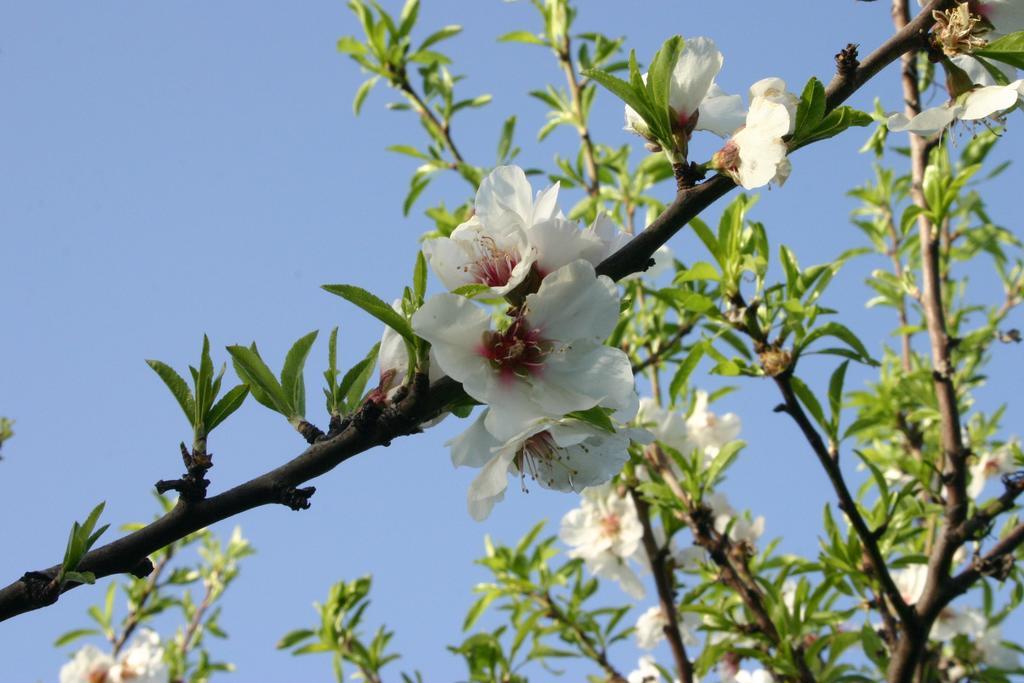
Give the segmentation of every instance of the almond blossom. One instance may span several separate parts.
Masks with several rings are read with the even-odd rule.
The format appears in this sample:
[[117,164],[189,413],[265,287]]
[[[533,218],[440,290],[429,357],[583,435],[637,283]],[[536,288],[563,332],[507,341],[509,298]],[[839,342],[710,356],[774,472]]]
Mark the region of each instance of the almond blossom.
[[928,567],[924,564],[914,564],[894,573],[893,580],[903,599],[908,605],[913,605],[920,599],[923,594],[927,580],[928,572]]
[[1018,469],[1014,452],[1019,450],[1019,444],[1015,440],[999,448],[982,454],[978,461],[970,467],[970,482],[967,489],[968,496],[976,499],[981,493],[988,479],[1016,471]]
[[643,529],[631,498],[620,496],[611,484],[584,489],[579,507],[571,510],[562,518],[559,534],[560,539],[572,548],[569,552],[570,557],[583,559],[592,574],[616,581],[625,592],[635,599],[644,597],[644,588],[636,574],[628,563],[629,558],[638,553],[643,535]]
[[143,683],[167,683],[169,674],[164,658],[164,649],[161,645],[159,635],[148,629],[142,629],[117,659],[91,645],[87,645],[77,651],[71,661],[61,668],[59,676],[60,683]]
[[430,298],[412,317],[414,332],[431,343],[439,366],[446,374],[462,384],[468,395],[491,406],[484,421],[489,432],[500,441],[507,441],[541,417],[559,418],[570,412],[589,409],[599,405],[612,409],[620,423],[633,418],[638,405],[630,362],[624,352],[601,344],[617,323],[619,312],[618,295],[615,285],[607,276],[596,277],[592,264],[579,259],[544,278],[537,293],[530,295],[504,328],[491,330],[491,314],[465,297],[443,293]]
[[468,495],[468,506],[471,516],[478,521],[486,518],[496,502],[502,500],[511,474],[523,480],[528,476],[544,488],[561,491],[581,491],[586,487],[605,483],[617,474],[628,459],[627,447],[631,438],[643,438],[640,430],[623,430],[611,433],[577,419],[540,419],[504,443],[494,438],[485,426],[488,410],[485,410],[468,430],[449,442],[453,465],[479,467],[481,471],[471,484]]
[[522,169],[516,166],[500,166],[493,171],[480,183],[475,200],[475,216],[458,227],[449,236],[425,241],[423,251],[433,269],[449,291],[470,284],[482,284],[491,288],[491,297],[502,297],[517,286],[529,273],[534,260],[534,250],[528,241],[525,231],[537,224],[557,217],[560,213],[557,204],[558,184],[552,186],[534,196],[532,188]]
[[763,515],[751,520],[749,513],[741,515],[730,505],[725,495],[721,493],[715,492],[704,497],[703,501],[710,509],[714,518],[714,527],[717,532],[723,534],[728,533],[729,538],[735,542],[745,542],[753,545],[764,532],[765,520]]
[[695,395],[695,400],[692,411],[688,417],[684,417],[682,413],[665,409],[658,405],[653,399],[645,397],[640,400],[637,422],[651,430],[657,441],[683,454],[687,454],[694,449],[698,449],[704,457],[705,463],[710,462],[724,445],[738,438],[741,428],[740,418],[734,412],[720,416],[708,410],[709,395],[706,391],[698,390]]
[[791,168],[787,155],[787,145],[781,138],[792,131],[793,119],[786,104],[764,97],[754,97],[742,128],[734,133],[723,148],[714,154],[711,162],[713,167],[728,175],[737,183],[746,189],[756,189],[772,182],[781,187],[789,175]]
[[[661,674],[656,665],[653,657],[646,655],[639,659],[638,668],[629,673],[627,679],[627,683],[659,683],[662,679]],[[700,683],[695,676],[693,679],[694,683]]]
[[[724,62],[723,56],[712,39],[705,37],[686,38],[669,82],[669,105],[673,129],[685,150],[685,143],[694,131],[707,130],[722,136],[729,135],[742,121],[742,115],[736,120],[738,97],[725,94],[714,82]],[[636,133],[650,140],[650,133],[647,125],[635,110],[626,105],[625,110],[626,129]],[[646,82],[647,74],[642,78]]]
[[957,120],[975,121],[1001,115],[1018,105],[1020,99],[1024,97],[1024,78],[1005,85],[992,85],[974,88],[953,101],[943,105],[925,110],[910,119],[904,113],[896,113],[889,116],[886,127],[892,132],[907,132],[926,137],[937,134]]
[[[652,606],[639,617],[636,624],[636,636],[638,648],[649,650],[654,649],[665,636],[665,629],[669,624],[669,620],[662,606]],[[697,636],[697,630],[703,621],[698,615],[692,612],[677,613],[677,622],[681,639],[684,645],[697,646],[700,642]]]
[[753,671],[743,670],[739,670],[731,680],[734,683],[774,683],[775,679],[766,669],[758,669]]

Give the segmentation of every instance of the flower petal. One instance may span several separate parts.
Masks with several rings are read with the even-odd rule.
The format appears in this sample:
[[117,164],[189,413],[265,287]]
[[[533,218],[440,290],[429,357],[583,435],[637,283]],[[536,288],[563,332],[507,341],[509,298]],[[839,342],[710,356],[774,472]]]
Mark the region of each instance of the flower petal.
[[685,39],[684,47],[674,68],[670,85],[669,104],[679,115],[688,119],[698,110],[723,64],[723,57],[712,39],[704,37]]
[[544,278],[537,293],[528,296],[525,303],[526,317],[533,328],[540,329],[544,338],[566,342],[578,339],[589,339],[602,340],[610,334],[618,321],[619,297],[614,283],[607,277],[596,277],[593,265],[584,260],[578,260],[560,268]]

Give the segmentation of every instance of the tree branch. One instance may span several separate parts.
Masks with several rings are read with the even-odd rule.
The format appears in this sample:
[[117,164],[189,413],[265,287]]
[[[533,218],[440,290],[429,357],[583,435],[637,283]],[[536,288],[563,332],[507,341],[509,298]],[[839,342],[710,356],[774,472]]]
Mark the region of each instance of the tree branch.
[[676,668],[682,683],[693,683],[694,679],[693,665],[688,656],[680,633],[673,577],[671,565],[666,562],[667,556],[665,549],[658,547],[650,520],[650,505],[631,487],[629,493],[633,501],[643,528],[643,539],[644,549],[650,564],[661,608],[668,621],[664,631],[676,664]]
[[[382,410],[374,404],[365,404],[343,430],[313,445],[286,464],[216,496],[191,503],[181,501],[168,513],[148,526],[85,554],[78,569],[92,572],[99,578],[122,572],[141,572],[140,567],[152,568],[147,556],[192,532],[255,507],[280,502],[284,496],[293,495],[297,486],[329,471],[346,460],[372,447],[389,444],[392,439],[418,431],[417,425],[441,413],[446,406],[466,395],[459,384],[447,377],[427,388],[423,379],[398,404]],[[695,216],[736,186],[727,176],[717,175],[705,182],[679,192],[670,206],[640,234],[598,266],[597,272],[616,280],[649,267],[653,253]],[[913,21],[897,32],[853,69],[840,71],[826,89],[828,112],[835,108],[888,64],[921,44],[933,21],[931,10],[950,6],[954,0],[934,0]],[[53,603],[38,586],[45,576],[56,577],[59,565],[40,572],[31,572],[0,590],[0,621]],[[67,583],[62,592],[77,587],[76,583]],[[448,145],[456,159],[460,158],[452,145]]]

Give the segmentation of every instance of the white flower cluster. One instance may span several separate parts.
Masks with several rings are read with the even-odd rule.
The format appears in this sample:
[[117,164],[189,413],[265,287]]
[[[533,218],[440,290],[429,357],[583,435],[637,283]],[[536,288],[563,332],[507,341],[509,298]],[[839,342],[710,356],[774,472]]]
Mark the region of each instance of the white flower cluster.
[[705,465],[715,457],[723,446],[739,437],[741,426],[740,418],[734,413],[718,415],[708,410],[709,397],[706,391],[698,390],[695,395],[693,406],[689,416],[663,408],[651,398],[646,397],[641,399],[637,420],[640,425],[650,430],[657,441],[685,455],[689,455],[695,448],[703,454]]
[[167,683],[169,675],[164,659],[164,651],[157,633],[143,628],[129,646],[116,658],[92,645],[85,646],[77,651],[71,660],[61,668],[59,675],[59,683],[145,683]]
[[[1000,627],[990,624],[982,612],[974,608],[959,610],[947,606],[939,614],[929,634],[929,638],[934,641],[947,643],[959,635],[964,635],[972,642],[979,662],[987,666],[1004,670],[1014,670],[1020,667],[1020,658],[1017,652],[1004,644]],[[913,564],[894,574],[894,581],[904,600],[909,604],[915,604],[922,596],[927,582],[928,568],[926,564]]]
[[[431,267],[450,292],[432,296],[411,318],[415,333],[432,344],[432,365],[461,383],[468,395],[487,405],[474,424],[450,443],[453,464],[483,468],[469,490],[469,510],[474,519],[483,520],[505,493],[509,473],[531,477],[548,489],[577,491],[609,481],[626,462],[629,438],[642,438],[638,430],[618,429],[612,433],[569,414],[596,409],[608,414],[619,426],[634,419],[638,405],[630,362],[624,352],[603,345],[619,319],[619,291],[612,280],[595,274],[595,266],[629,239],[604,215],[585,231],[564,217],[557,207],[557,185],[534,195],[524,172],[515,165],[496,168],[481,184],[475,200],[475,215],[446,237],[427,241],[423,248]],[[487,302],[503,297],[514,303],[495,328]]]
[[[957,120],[976,121],[1002,115],[1018,105],[1024,97],[1024,80],[1016,79],[1016,68],[996,61],[989,63],[1002,72],[1009,84],[1000,85],[982,62],[968,54],[957,54],[948,58],[951,63],[950,68],[958,74],[949,81],[956,84],[951,93],[952,99],[940,106],[926,109],[910,119],[903,113],[890,114],[886,126],[893,132],[908,132],[927,137],[939,133]],[[1024,3],[1019,0],[982,0],[958,5],[948,13],[967,13],[973,23],[977,21],[984,43],[1007,34],[1024,30]],[[964,76],[970,83],[960,83]]]
[[[789,176],[791,169],[783,136],[793,133],[798,97],[786,90],[785,82],[778,78],[764,78],[750,87],[750,109],[744,107],[740,96],[727,94],[714,82],[725,60],[714,41],[704,36],[685,40],[670,82],[669,101],[675,134],[688,140],[694,131],[706,131],[728,139],[724,147],[713,156],[712,165],[746,189],[755,189],[773,182],[781,186]],[[636,111],[626,105],[626,128],[649,139],[650,131]]]

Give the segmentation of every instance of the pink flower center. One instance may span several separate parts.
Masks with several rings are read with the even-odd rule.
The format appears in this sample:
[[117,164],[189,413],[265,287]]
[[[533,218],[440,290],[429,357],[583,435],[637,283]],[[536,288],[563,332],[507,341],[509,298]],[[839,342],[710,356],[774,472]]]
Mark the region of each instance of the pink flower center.
[[501,332],[489,331],[484,333],[480,352],[504,378],[525,377],[537,374],[543,366],[544,360],[550,350],[550,342],[542,338],[539,330],[530,328],[524,317],[518,316],[507,329]]
[[713,163],[715,167],[723,171],[735,173],[738,169],[740,162],[739,146],[734,141],[730,140],[717,152],[713,155]]
[[499,248],[493,238],[485,235],[479,237],[476,242],[477,252],[477,258],[464,268],[477,283],[493,287],[505,286],[510,279],[513,271],[519,262],[519,258],[517,253]]
[[621,533],[621,519],[617,514],[610,513],[601,518],[600,523],[602,535],[608,538],[615,538]]

